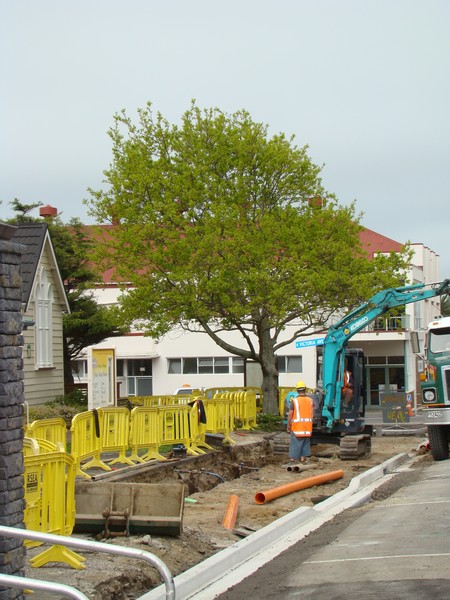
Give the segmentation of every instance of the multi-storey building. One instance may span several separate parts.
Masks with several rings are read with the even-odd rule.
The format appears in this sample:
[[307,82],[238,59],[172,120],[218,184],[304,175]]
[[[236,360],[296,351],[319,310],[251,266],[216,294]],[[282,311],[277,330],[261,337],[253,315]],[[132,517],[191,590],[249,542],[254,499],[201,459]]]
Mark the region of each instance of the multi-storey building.
[[[108,339],[95,347],[115,347],[117,380],[120,397],[131,396],[170,394],[183,385],[200,388],[253,385],[260,385],[259,367],[246,362],[242,358],[230,355],[214,343],[206,333],[189,333],[180,329],[174,329],[160,339],[152,339],[139,332],[132,332],[126,336]],[[369,324],[366,330],[359,333],[352,338],[349,345],[362,348],[367,356],[366,385],[368,407],[377,407],[380,401],[380,391],[414,391],[417,386],[417,358],[411,347],[411,331],[423,331],[430,320],[440,313],[440,303],[439,298],[406,305],[404,315],[397,317],[384,316]],[[314,340],[325,335],[312,332],[309,336],[285,347],[278,357],[279,385],[283,387],[293,387],[298,379],[303,379],[311,389],[319,384],[321,353],[320,345],[306,345],[305,341]],[[412,244],[414,255],[411,269],[406,278],[407,283],[427,283],[439,281],[439,256],[421,243]],[[361,241],[368,254],[399,252],[402,248],[402,244],[366,228],[361,234]],[[117,303],[120,291],[109,270],[104,276],[104,281],[93,291],[99,304],[110,305]],[[81,356],[77,362],[75,382],[86,383],[88,375],[88,362],[86,356]],[[238,333],[229,333],[229,342],[239,345]],[[287,327],[286,338],[290,335]]]

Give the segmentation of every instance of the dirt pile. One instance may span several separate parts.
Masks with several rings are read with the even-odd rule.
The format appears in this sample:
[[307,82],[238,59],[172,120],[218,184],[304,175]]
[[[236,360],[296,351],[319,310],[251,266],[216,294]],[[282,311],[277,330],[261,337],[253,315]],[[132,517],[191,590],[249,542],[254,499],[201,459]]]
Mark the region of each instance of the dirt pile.
[[[275,443],[269,434],[233,434],[237,445],[212,452],[200,459],[178,460],[160,469],[154,468],[139,475],[137,481],[153,482],[174,480],[183,481],[186,490],[182,534],[177,538],[150,535],[113,538],[102,542],[129,546],[151,552],[160,558],[175,577],[208,557],[239,540],[242,535],[259,529],[301,506],[310,506],[345,488],[353,477],[399,453],[405,453],[432,461],[431,457],[418,448],[422,438],[413,436],[387,437],[373,437],[371,457],[355,461],[341,461],[334,446],[314,446],[311,460],[305,473],[286,470],[287,453],[274,452],[274,447],[287,447],[287,437],[280,433]],[[138,598],[151,588],[162,583],[159,575],[153,568],[140,561],[83,551],[86,569],[78,571],[60,563],[51,563],[39,569],[27,568],[26,576],[72,585],[94,600],[129,600]],[[264,504],[256,504],[255,494],[313,475],[339,470],[344,470],[344,477],[330,483],[295,492]],[[231,494],[239,497],[235,531],[226,530],[222,524]],[[49,600],[56,597],[36,592],[33,597],[37,600]],[[41,552],[42,548],[28,549],[29,558]]]

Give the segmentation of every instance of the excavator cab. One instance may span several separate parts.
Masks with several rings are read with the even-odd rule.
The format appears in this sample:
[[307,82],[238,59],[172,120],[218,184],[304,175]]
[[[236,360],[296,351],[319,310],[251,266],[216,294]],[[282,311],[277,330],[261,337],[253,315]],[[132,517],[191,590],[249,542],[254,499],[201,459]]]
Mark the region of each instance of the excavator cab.
[[[362,349],[344,347],[337,356],[337,371],[335,381],[335,401],[329,409],[333,411],[334,418],[332,428],[328,427],[327,419],[323,416],[325,395],[322,396],[321,409],[315,415],[312,440],[313,445],[322,443],[340,445],[340,457],[345,460],[356,459],[361,456],[370,456],[370,434],[366,428],[364,415],[365,415],[366,400],[365,385],[366,380],[365,369],[365,358]],[[352,373],[353,391],[348,407],[344,407],[344,398],[342,392],[344,385],[344,369]]]
[[341,389],[341,417],[344,418],[353,417],[351,418],[364,417],[365,413],[366,398],[365,389],[365,358],[362,349],[354,348],[346,348],[344,358],[345,362],[344,369],[350,373],[353,389],[347,406],[344,395]]
[[[366,402],[365,383],[365,357],[362,349],[344,347],[341,358],[344,362],[340,369],[340,408],[337,416],[337,422],[334,428],[336,432],[349,433],[355,433],[363,431],[364,427],[364,419]],[[344,395],[345,380],[344,379],[344,370],[350,372],[353,386],[353,392],[349,401]],[[345,405],[348,400],[348,406]]]

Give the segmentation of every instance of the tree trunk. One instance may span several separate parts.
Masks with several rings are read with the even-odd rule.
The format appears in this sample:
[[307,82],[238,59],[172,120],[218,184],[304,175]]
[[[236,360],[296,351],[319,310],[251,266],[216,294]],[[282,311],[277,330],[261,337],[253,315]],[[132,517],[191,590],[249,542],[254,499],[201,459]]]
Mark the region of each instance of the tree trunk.
[[67,338],[63,335],[63,348],[64,370],[64,383],[66,386],[70,386],[74,384],[74,380],[72,370],[72,366],[68,347]]
[[263,412],[267,414],[277,415],[279,412],[278,397],[279,399],[278,382],[278,377],[277,360],[274,351],[273,342],[270,336],[270,330],[259,335],[260,353],[260,362],[263,378],[262,386],[263,402]]

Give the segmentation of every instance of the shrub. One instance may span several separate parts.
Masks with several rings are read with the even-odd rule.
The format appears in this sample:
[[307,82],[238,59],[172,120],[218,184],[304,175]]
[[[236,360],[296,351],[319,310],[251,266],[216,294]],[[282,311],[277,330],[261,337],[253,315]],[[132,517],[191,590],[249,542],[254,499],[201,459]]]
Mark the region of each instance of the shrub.
[[284,429],[283,424],[283,418],[279,415],[275,415],[263,413],[257,413],[257,425],[260,430],[269,432],[274,431],[279,431]]
[[46,419],[57,418],[64,418],[66,425],[69,429],[74,416],[79,413],[87,410],[87,398],[83,390],[74,390],[69,394],[57,397],[53,400],[41,405],[33,406],[29,408],[29,422]]

